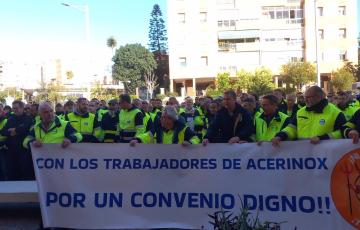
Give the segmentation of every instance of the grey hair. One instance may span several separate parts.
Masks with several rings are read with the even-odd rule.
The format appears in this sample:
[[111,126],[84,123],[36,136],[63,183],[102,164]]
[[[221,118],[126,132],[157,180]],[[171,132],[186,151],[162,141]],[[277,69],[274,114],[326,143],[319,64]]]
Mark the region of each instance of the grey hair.
[[165,106],[163,113],[164,114],[168,115],[168,116],[174,120],[178,120],[178,116],[176,108],[173,106],[167,105],[169,106]]
[[49,108],[53,109],[53,107],[51,103],[48,102],[44,102],[40,104],[38,108],[38,110],[39,112],[45,108]]

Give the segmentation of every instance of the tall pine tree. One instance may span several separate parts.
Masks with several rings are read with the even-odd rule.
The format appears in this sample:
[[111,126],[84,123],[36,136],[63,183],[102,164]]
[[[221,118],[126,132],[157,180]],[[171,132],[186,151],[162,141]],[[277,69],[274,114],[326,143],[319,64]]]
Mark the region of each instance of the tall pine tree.
[[167,33],[164,21],[162,17],[162,13],[158,4],[155,4],[151,13],[151,16],[149,28],[149,50],[153,53],[157,63],[157,67],[155,71],[156,79],[160,87],[169,88],[169,61],[167,53]]
[[155,52],[161,54],[165,54],[167,50],[167,32],[166,30],[164,21],[162,17],[162,13],[159,5],[155,4],[151,13],[151,16],[149,28],[149,47],[150,51]]

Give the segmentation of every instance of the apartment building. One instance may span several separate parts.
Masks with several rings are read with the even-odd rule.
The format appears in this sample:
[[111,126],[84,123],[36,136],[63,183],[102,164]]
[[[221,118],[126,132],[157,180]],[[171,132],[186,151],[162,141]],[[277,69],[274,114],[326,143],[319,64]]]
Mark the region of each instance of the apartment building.
[[315,63],[318,58],[323,88],[327,88],[332,71],[342,66],[344,61],[348,60],[357,63],[357,0],[258,0],[254,1],[246,0],[169,0],[168,4],[170,87],[170,91],[176,91],[184,95],[194,96],[198,94],[214,81],[217,74],[223,72],[229,72],[233,76],[242,69],[251,71],[263,65],[271,70],[275,76],[280,73],[282,65],[292,61],[307,61]]

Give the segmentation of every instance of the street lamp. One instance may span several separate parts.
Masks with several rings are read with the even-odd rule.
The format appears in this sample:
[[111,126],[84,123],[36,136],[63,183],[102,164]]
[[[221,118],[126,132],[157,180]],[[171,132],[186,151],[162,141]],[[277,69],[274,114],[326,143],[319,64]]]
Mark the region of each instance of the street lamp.
[[317,84],[320,88],[321,86],[321,80],[319,66],[319,54],[318,46],[319,48],[318,41],[318,34],[317,17],[317,9],[316,0],[314,0],[314,4],[315,22],[315,44],[316,64],[317,80]]
[[90,22],[89,13],[89,9],[88,5],[76,5],[68,3],[60,3],[64,6],[72,8],[80,11],[84,13],[85,17],[85,35],[87,46],[89,46],[90,38]]
[[[88,5],[78,5],[67,3],[61,3],[63,6],[72,8],[80,11],[84,13],[85,19],[85,29],[86,49],[86,55],[88,59],[89,57],[89,66],[88,66],[84,69],[86,70],[85,77],[89,77],[90,75],[88,70],[90,65],[91,65],[91,61],[90,40],[90,22],[89,9]],[[89,99],[91,95],[90,89],[91,87],[91,85],[90,81],[86,80],[87,83],[88,81],[87,92]]]

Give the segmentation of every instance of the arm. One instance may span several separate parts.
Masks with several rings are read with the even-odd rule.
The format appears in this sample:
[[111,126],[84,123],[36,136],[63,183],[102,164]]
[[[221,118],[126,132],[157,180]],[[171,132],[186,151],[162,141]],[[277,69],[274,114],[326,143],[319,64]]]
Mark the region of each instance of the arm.
[[196,134],[192,131],[191,130],[189,127],[186,127],[184,135],[184,141],[188,142],[192,144],[200,144],[200,140]]
[[343,113],[341,112],[340,112],[337,117],[335,121],[333,131],[329,133],[325,134],[321,136],[319,136],[320,140],[333,139],[340,139],[342,137],[341,130],[342,126],[345,125],[346,121],[346,119]]
[[238,115],[242,116],[242,120],[239,123],[238,127],[236,127],[235,137],[236,135],[240,140],[250,142],[252,142],[251,136],[255,133],[255,130],[253,121],[249,113],[247,112],[242,112]]
[[293,140],[296,139],[297,135],[297,120],[296,118],[294,119],[289,119],[288,123],[285,128],[284,126],[281,131],[274,136],[277,137],[278,137],[283,141],[287,139]]
[[218,133],[219,128],[220,130],[221,120],[221,116],[219,112],[215,115],[215,116],[214,120],[210,123],[209,127],[205,136],[204,139],[209,139],[211,142],[215,140],[213,139],[216,138]]
[[31,144],[34,140],[35,142],[35,134],[34,127],[32,127],[29,132],[28,136],[24,139],[23,143],[23,147],[27,149],[29,149],[30,145],[30,142]]
[[82,133],[77,132],[70,124],[71,123],[67,123],[65,129],[65,138],[69,139],[71,142],[72,143],[76,143],[81,142],[83,138],[81,134]]

